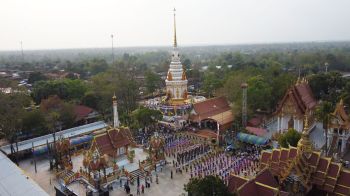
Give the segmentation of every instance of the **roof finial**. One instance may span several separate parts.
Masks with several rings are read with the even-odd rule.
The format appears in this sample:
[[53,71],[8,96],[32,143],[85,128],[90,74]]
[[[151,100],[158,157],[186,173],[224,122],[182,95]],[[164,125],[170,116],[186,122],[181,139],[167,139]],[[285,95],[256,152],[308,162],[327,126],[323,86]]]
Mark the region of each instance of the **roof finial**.
[[176,10],[175,7],[173,11],[174,13],[174,42],[173,45],[175,49],[177,46],[176,30],[176,23],[175,14]]
[[304,117],[304,127],[303,132],[307,133],[309,129],[308,114],[308,109],[306,109]]

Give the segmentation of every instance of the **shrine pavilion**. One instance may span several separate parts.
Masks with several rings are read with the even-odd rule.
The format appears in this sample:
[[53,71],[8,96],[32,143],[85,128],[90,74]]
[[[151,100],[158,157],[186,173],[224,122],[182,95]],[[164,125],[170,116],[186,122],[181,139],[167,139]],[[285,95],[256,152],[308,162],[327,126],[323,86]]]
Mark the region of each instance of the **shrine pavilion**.
[[107,130],[102,132],[97,132],[94,136],[91,143],[90,151],[94,151],[93,152],[97,151],[101,156],[106,155],[107,155],[113,158],[118,158],[119,156],[126,155],[128,151],[128,147],[132,144],[134,143],[133,140],[132,135],[129,128],[125,127],[120,127],[117,108],[117,101],[115,95],[114,95],[112,99],[113,99],[113,112],[114,120],[113,127],[111,127]]
[[343,156],[345,152],[346,154],[346,149],[349,149],[350,129],[350,118],[346,112],[345,109],[343,100],[341,99],[337,105],[335,110],[331,115],[327,137],[328,141],[329,146],[330,144],[329,152],[327,152],[330,157],[333,153],[337,153]]

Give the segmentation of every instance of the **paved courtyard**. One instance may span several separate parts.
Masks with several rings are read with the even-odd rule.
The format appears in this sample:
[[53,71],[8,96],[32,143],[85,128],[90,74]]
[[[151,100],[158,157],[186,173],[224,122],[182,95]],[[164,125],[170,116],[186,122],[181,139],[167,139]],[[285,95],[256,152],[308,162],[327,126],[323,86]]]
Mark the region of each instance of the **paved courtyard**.
[[[155,176],[156,174],[153,170],[153,181],[150,188],[145,188],[145,192],[143,195],[155,196],[160,195],[174,196],[178,196],[184,194],[186,195],[184,189],[184,185],[189,181],[189,175],[184,173],[183,174],[175,173],[175,168],[171,164],[164,166],[162,170],[159,167],[157,173],[159,177],[159,184],[156,184]],[[19,163],[19,167],[24,170],[26,174],[39,184],[47,193],[51,195],[55,195],[55,191],[53,186],[58,184],[54,175],[49,169],[49,160],[44,157],[37,158],[37,173],[35,173],[33,159],[24,160]],[[122,159],[116,163],[120,166],[124,166],[128,171],[132,171],[138,169],[138,160],[142,160],[146,159],[147,154],[141,149],[135,149],[135,159],[134,163],[129,163],[126,159]],[[85,185],[79,182],[74,182],[68,186],[77,194],[82,196],[86,195],[86,189]],[[110,193],[110,195],[127,195],[122,186],[121,188],[118,180],[117,182],[113,183],[113,189]],[[74,166],[73,170],[77,172],[82,164],[83,154],[72,157],[73,166]],[[136,195],[136,181],[135,184],[130,186],[132,195]],[[173,179],[170,178],[171,169],[173,172]],[[144,179],[141,179],[139,183],[144,184]],[[172,162],[170,159],[167,161]]]

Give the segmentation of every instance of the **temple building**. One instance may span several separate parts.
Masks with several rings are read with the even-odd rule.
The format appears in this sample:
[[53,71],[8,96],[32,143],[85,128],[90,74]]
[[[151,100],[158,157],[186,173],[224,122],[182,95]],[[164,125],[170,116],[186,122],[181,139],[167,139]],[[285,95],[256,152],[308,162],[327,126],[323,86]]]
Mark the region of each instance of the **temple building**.
[[123,155],[127,155],[128,151],[128,147],[134,143],[131,132],[130,132],[129,128],[125,127],[120,127],[120,126],[117,109],[117,101],[115,95],[114,95],[112,99],[113,101],[113,114],[114,120],[113,127],[111,127],[105,131],[101,132],[97,132],[95,136],[93,137],[90,149],[90,151],[95,152],[97,152],[100,156],[107,155],[115,159]]
[[231,126],[233,122],[234,118],[231,107],[230,107],[229,103],[225,97],[218,97],[210,99],[204,101],[193,104],[193,108],[190,115],[190,122],[198,124],[198,127],[203,128],[209,128],[213,130],[218,130],[223,131],[231,127]]
[[187,81],[185,70],[184,70],[180,60],[180,55],[178,51],[177,44],[176,29],[175,12],[175,8],[174,11],[174,40],[170,66],[167,75],[165,82],[166,84],[166,93],[168,101],[169,102],[173,105],[179,104],[183,104],[186,99],[188,94],[187,90],[187,86],[188,80]]
[[327,152],[329,156],[332,156],[334,152],[340,155],[344,155],[345,152],[346,154],[346,149],[349,149],[350,127],[350,118],[346,112],[344,108],[344,103],[342,99],[341,99],[337,105],[335,110],[331,115],[330,123],[329,123],[327,139],[328,139],[328,145],[330,145],[329,151]]
[[270,151],[262,151],[260,162],[260,173],[250,180],[246,178],[232,174],[229,183],[229,190],[241,196],[260,195],[262,196],[277,195],[343,195],[341,196],[350,195],[350,171],[344,168],[341,163],[334,162],[331,158],[321,156],[320,151],[315,151],[309,138],[308,112],[306,109],[304,125],[302,136],[296,147],[283,148]]
[[303,129],[303,117],[306,113],[308,111],[307,115],[310,120],[311,128],[315,125],[314,117],[314,113],[316,108],[317,102],[313,95],[312,91],[306,79],[301,79],[299,78],[295,84],[289,88],[285,95],[279,103],[275,112],[274,113],[274,117],[277,118],[277,131],[281,132],[290,129],[288,128],[293,128],[301,133]]

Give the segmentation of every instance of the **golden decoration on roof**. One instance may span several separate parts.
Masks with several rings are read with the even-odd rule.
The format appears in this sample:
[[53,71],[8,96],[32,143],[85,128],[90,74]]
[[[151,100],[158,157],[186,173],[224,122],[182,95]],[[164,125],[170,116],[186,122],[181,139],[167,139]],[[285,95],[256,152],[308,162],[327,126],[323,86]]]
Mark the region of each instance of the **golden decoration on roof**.
[[308,110],[306,110],[305,114],[304,127],[303,131],[301,135],[301,139],[299,141],[297,146],[298,148],[298,153],[302,154],[302,153],[308,156],[311,155],[312,151],[312,144],[310,140],[309,139],[309,129],[308,114]]
[[172,81],[173,80],[171,72],[169,71],[167,76],[167,80],[170,81]]
[[185,72],[186,71],[183,71],[182,76],[182,80],[186,80],[187,78]]

